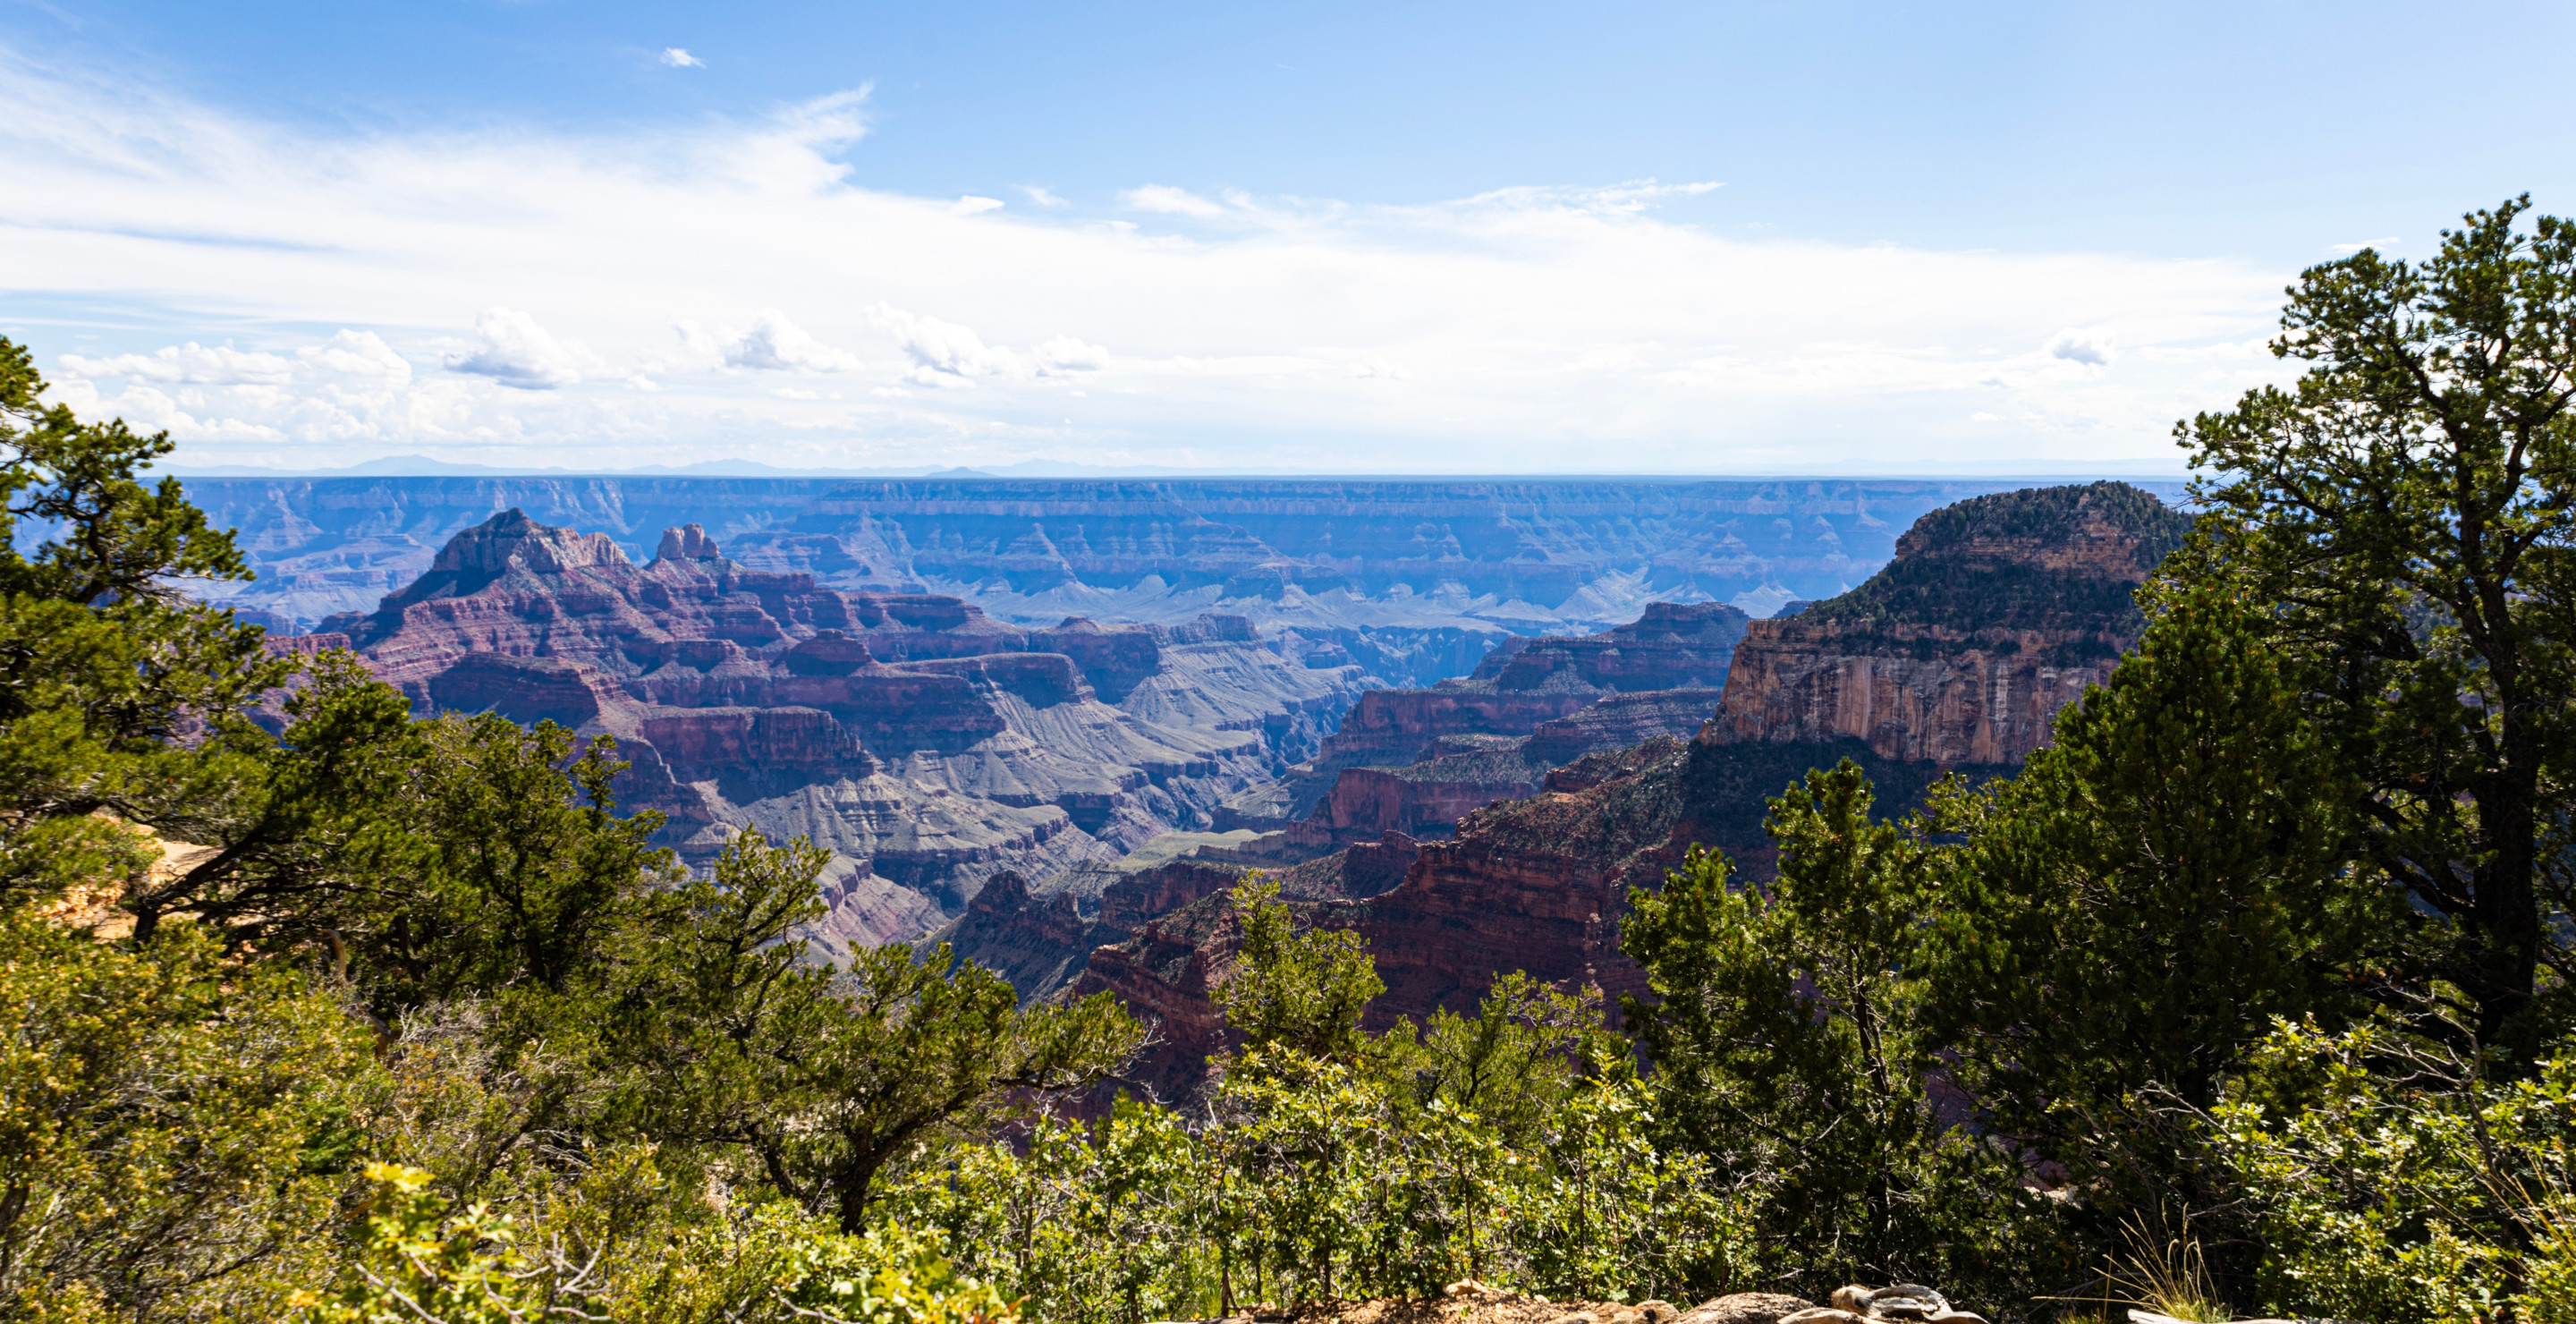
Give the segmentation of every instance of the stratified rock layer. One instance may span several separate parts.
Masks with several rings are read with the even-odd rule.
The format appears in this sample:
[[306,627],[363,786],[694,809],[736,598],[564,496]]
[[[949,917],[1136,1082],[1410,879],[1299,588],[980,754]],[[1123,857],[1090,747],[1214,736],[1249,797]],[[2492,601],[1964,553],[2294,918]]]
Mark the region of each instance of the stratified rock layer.
[[1633,620],[1647,602],[1832,597],[1885,563],[1898,532],[1926,511],[2010,483],[1889,480],[1273,480],[719,479],[600,477],[188,478],[187,493],[223,527],[236,527],[258,580],[209,587],[239,605],[308,627],[322,617],[365,607],[421,575],[450,536],[503,510],[522,507],[539,522],[607,532],[639,563],[656,555],[663,529],[698,522],[740,562],[845,590],[950,593],[1008,623],[1045,626],[1068,616],[1178,624],[1210,611],[1249,616],[1265,638],[1293,631],[1300,651],[1359,666],[1397,686],[1467,673],[1492,641],[1506,634],[1578,634]]
[[[1987,497],[1919,521],[1898,562],[1845,598],[1820,602],[1777,627],[1758,622],[1735,654],[1716,715],[1689,741],[1663,735],[1624,750],[1593,752],[1545,773],[1545,791],[1466,812],[1447,841],[1420,841],[1401,885],[1375,895],[1322,898],[1305,908],[1308,920],[1365,934],[1388,991],[1371,1010],[1378,1022],[1471,1006],[1500,972],[1516,969],[1611,996],[1643,988],[1642,973],[1617,950],[1617,927],[1630,889],[1657,886],[1695,843],[1724,851],[1757,881],[1774,867],[1762,802],[1811,769],[1851,758],[1874,780],[1881,814],[1904,813],[1946,772],[2005,775],[2041,741],[2057,708],[2080,691],[2044,678],[2104,675],[2141,625],[2129,595],[2181,533],[2184,521],[2137,490],[2102,484]],[[1172,1028],[1151,1067],[1158,1090],[1184,1094],[1201,1080],[1198,1057],[1224,1042],[1206,990],[1230,976],[1238,933],[1225,897],[1208,893],[1088,957],[1067,990],[1108,989]],[[1939,695],[1968,684],[1988,686],[1973,698],[1879,706],[1866,724],[1819,718],[1865,700],[1840,676],[1915,675]],[[1782,693],[1819,696],[1814,703],[1779,703]],[[1296,866],[1319,873],[1340,856]],[[1843,661],[1801,668],[1801,658]],[[1878,670],[1900,660],[1916,671]]]
[[2146,493],[2116,482],[1980,497],[1926,516],[1898,542],[1898,559],[1860,589],[1785,618],[1755,622],[1737,649],[1724,704],[1707,737],[1716,742],[1795,742],[1855,738],[1887,758],[1948,763],[2017,763],[2046,741],[2055,712],[2104,679],[2143,623],[2129,595],[2188,529],[2188,520]]
[[542,525],[513,509],[457,534],[420,578],[368,612],[331,617],[329,628],[424,710],[486,711],[616,735],[632,767],[624,785],[631,802],[667,814],[666,839],[695,863],[709,858],[741,827],[807,837],[834,853],[824,884],[835,910],[823,933],[832,946],[911,939],[960,912],[987,879],[1008,870],[1039,877],[1114,859],[1149,838],[1205,824],[1216,802],[1311,752],[1366,682],[1355,666],[1315,667],[1272,651],[1241,618],[1209,617],[1178,627],[1107,627],[1076,617],[1038,631],[1002,624],[952,596],[837,591],[804,574],[755,570],[730,560],[697,525],[670,530],[642,567],[609,538]]
[[1308,854],[1391,829],[1415,833],[1446,826],[1468,809],[1535,789],[1548,768],[1597,749],[1633,743],[1654,734],[1696,730],[1750,621],[1743,611],[1723,603],[1655,603],[1637,621],[1592,635],[1513,639],[1487,656],[1472,674],[1423,689],[1373,691],[1364,695],[1312,761],[1293,769],[1279,782],[1233,798],[1218,811],[1222,826],[1289,830],[1298,851]]

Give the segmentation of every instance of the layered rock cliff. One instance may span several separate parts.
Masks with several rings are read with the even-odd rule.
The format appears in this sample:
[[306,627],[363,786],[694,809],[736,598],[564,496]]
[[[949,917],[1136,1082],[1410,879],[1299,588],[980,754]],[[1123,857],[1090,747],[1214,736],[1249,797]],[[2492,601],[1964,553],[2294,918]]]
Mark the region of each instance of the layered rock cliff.
[[1307,649],[1337,648],[1388,684],[1411,687],[1466,673],[1501,635],[1583,633],[1634,619],[1645,602],[1831,597],[1886,562],[1897,534],[1925,511],[2008,484],[1880,480],[1176,480],[1150,481],[933,479],[892,482],[614,477],[187,479],[188,495],[222,526],[235,527],[258,580],[206,589],[296,628],[372,603],[423,574],[449,537],[501,511],[520,507],[541,523],[605,532],[639,563],[655,557],[663,529],[697,523],[747,567],[808,575],[829,588],[955,595],[1007,623],[1042,627],[1068,616],[1176,624],[1210,611],[1249,616],[1266,638],[1292,630]]
[[702,862],[743,826],[810,838],[834,853],[824,885],[836,908],[826,934],[835,944],[910,939],[960,913],[987,878],[1009,870],[1037,877],[1115,859],[1150,838],[1205,824],[1218,801],[1309,753],[1367,682],[1357,666],[1318,667],[1282,656],[1239,618],[1207,617],[1175,627],[1105,626],[1076,617],[1036,631],[993,621],[974,605],[938,594],[841,592],[804,575],[743,567],[696,525],[669,530],[643,566],[607,537],[543,525],[513,509],[455,535],[421,577],[368,612],[331,617],[325,624],[424,710],[486,711],[618,736],[631,765],[625,793],[669,816],[666,841]]
[[[1904,813],[1946,772],[2005,775],[2041,741],[2056,709],[2111,666],[2142,624],[2129,595],[2183,532],[2185,521],[2136,489],[2103,484],[1986,497],[1924,518],[1904,539],[1898,560],[1849,595],[1816,603],[1787,622],[1755,623],[1731,661],[1718,710],[1691,740],[1661,734],[1625,749],[1594,751],[1543,774],[1543,790],[1465,812],[1448,839],[1405,843],[1415,857],[1398,886],[1372,894],[1318,898],[1307,919],[1364,933],[1388,990],[1372,1011],[1381,1021],[1470,1005],[1499,973],[1515,969],[1613,995],[1642,987],[1642,974],[1617,951],[1617,926],[1630,888],[1656,886],[1695,842],[1725,851],[1756,881],[1773,867],[1762,802],[1811,769],[1851,757],[1873,778],[1882,814]],[[1209,891],[1169,914],[1144,921],[1084,960],[1065,990],[1109,989],[1169,1027],[1151,1078],[1164,1093],[1186,1093],[1200,1078],[1199,1058],[1223,1040],[1206,991],[1231,973],[1236,933],[1226,898]],[[1921,678],[1933,699],[1889,704],[1848,676]],[[1355,851],[1295,866],[1318,875],[1346,864]],[[1431,760],[1491,757],[1491,748],[1448,751]],[[1877,704],[1867,722],[1838,717],[1860,703]]]
[[[1454,822],[1457,812],[1536,785],[1548,768],[1595,749],[1634,742],[1680,722],[1679,731],[1694,730],[1708,711],[1677,712],[1700,704],[1701,692],[1724,683],[1733,650],[1752,621],[1735,606],[1715,603],[1648,603],[1638,620],[1593,635],[1512,639],[1486,656],[1472,674],[1426,688],[1366,693],[1316,755],[1275,784],[1233,798],[1219,812],[1221,825],[1288,830],[1320,820],[1346,834],[1398,829],[1410,832]],[[1457,811],[1378,813],[1362,806],[1388,803],[1391,794],[1436,799]],[[1623,694],[1631,700],[1594,719],[1577,716]],[[1634,702],[1647,692],[1667,696],[1656,703]],[[1308,849],[1328,838],[1299,841]]]
[[2130,593],[2187,532],[2188,520],[2144,491],[2115,482],[1981,497],[1926,515],[1898,542],[1896,560],[1860,588],[1787,617],[1754,623],[1737,649],[1724,704],[1707,738],[1722,743],[1858,739],[1885,758],[1945,763],[2017,764],[2046,740],[2055,712],[2106,677],[2143,624]]

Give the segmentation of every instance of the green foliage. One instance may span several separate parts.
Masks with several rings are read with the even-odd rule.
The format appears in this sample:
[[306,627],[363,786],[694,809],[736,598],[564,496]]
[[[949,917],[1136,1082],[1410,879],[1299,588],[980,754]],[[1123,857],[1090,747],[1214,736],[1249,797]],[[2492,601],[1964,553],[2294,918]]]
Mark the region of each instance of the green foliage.
[[2333,1036],[2310,1025],[2284,1021],[2252,1056],[2246,1082],[2214,1111],[2212,1143],[2255,1198],[2266,1249],[2263,1295],[2284,1309],[2401,1324],[2567,1324],[2576,1312],[2576,1168],[2569,1150],[2576,1137],[2576,1058],[2553,1056],[2527,1079],[2480,1079],[2475,1065],[2414,1037],[2367,1025]]
[[1348,1062],[1365,1041],[1359,1023],[1364,1007],[1384,989],[1359,934],[1341,930],[1297,928],[1288,908],[1276,902],[1277,885],[1253,874],[1238,883],[1232,899],[1243,928],[1237,973],[1212,994],[1228,1022],[1250,1049],[1279,1044],[1314,1057]]
[[758,1154],[777,1186],[815,1211],[832,1211],[844,1232],[860,1232],[877,1174],[888,1162],[940,1127],[974,1124],[1009,1092],[1081,1089],[1124,1065],[1139,1044],[1141,1032],[1112,994],[1068,1005],[1020,1007],[1011,985],[978,965],[954,963],[945,946],[920,961],[904,946],[890,945],[855,955],[835,998],[810,1001],[751,1042],[760,1108],[735,1113],[735,1133]]
[[1032,1317],[1068,1321],[1133,1321],[1218,1314],[1243,1301],[1311,1302],[1377,1296],[1425,1296],[1464,1276],[1570,1299],[1628,1299],[1740,1288],[1755,1279],[1745,1203],[1714,1186],[1703,1161],[1658,1151],[1650,1141],[1659,1093],[1635,1078],[1593,1078],[1574,1086],[1525,1145],[1510,1144],[1496,1127],[1441,1100],[1415,1107],[1402,1086],[1357,1067],[1274,1047],[1253,1050],[1233,1064],[1195,1128],[1170,1110],[1123,1101],[1105,1123],[1042,1119],[1019,1152],[1005,1142],[921,1153],[876,1212],[883,1220],[942,1232],[959,1264],[1024,1299]]
[[288,969],[239,965],[197,925],[170,925],[139,951],[120,950],[22,912],[0,919],[0,1319],[12,1315],[8,1303],[87,1294],[105,1310],[136,1319],[226,1308],[256,1317],[275,1276],[310,1266],[314,1230],[327,1224],[364,1145],[370,1082],[369,1035]]
[[1871,822],[1868,782],[1849,760],[1772,800],[1769,828],[1781,848],[1779,876],[1767,894],[1734,888],[1724,857],[1696,850],[1659,892],[1632,892],[1621,944],[1647,970],[1652,999],[1630,999],[1625,1016],[1673,1100],[1668,1132],[1681,1149],[1709,1157],[1724,1180],[1767,1183],[1759,1219],[1762,1257],[1819,1294],[1844,1281],[1931,1281],[1991,1292],[2028,1291],[2029,1276],[2060,1258],[2048,1217],[2022,1188],[2020,1166],[1953,1129],[1938,1115],[1925,1084],[1942,1066],[1923,1025],[1920,941],[1932,896],[1933,851],[1905,829]]
[[2180,572],[2241,583],[2250,600],[2273,605],[2265,644],[2296,659],[2309,680],[2308,703],[2337,764],[2352,771],[2364,855],[2415,908],[2413,986],[2458,1000],[2473,1038],[2528,1064],[2566,1014],[2564,991],[2576,969],[2561,921],[2568,899],[2543,870],[2564,820],[2576,660],[2569,631],[2575,531],[2576,225],[2546,215],[2519,229],[2528,198],[2469,215],[2430,258],[2410,265],[2368,250],[2306,271],[2292,290],[2273,353],[2308,365],[2295,387],[2250,391],[2231,412],[2202,414],[2177,430],[2211,478],[2196,493],[2211,509]]
[[1254,984],[1223,999],[1269,1031],[1226,1060],[1200,1119],[1122,1099],[1105,1121],[1039,1120],[1018,1149],[1007,1143],[928,1147],[915,1153],[876,1216],[940,1231],[959,1263],[1024,1299],[1037,1319],[1126,1322],[1233,1312],[1241,1302],[1314,1302],[1383,1295],[1425,1296],[1464,1276],[1584,1300],[1737,1288],[1754,1280],[1747,1200],[1714,1182],[1703,1159],[1660,1151],[1652,1142],[1663,1091],[1636,1078],[1596,1007],[1516,975],[1497,981],[1473,1019],[1446,1013],[1372,1037],[1358,1027],[1376,979],[1355,934],[1296,932],[1289,910],[1258,884],[1238,890],[1248,948],[1234,981]]
[[478,1204],[459,1213],[430,1190],[430,1174],[393,1165],[370,1164],[374,1209],[340,1283],[328,1292],[301,1292],[293,1318],[300,1324],[524,1324],[554,1318],[605,1320],[625,1324],[766,1324],[796,1320],[836,1324],[994,1324],[1014,1317],[1009,1305],[989,1287],[960,1276],[921,1240],[893,1230],[848,1237],[776,1205],[705,1223],[655,1244],[630,1236],[623,1245],[592,1245],[587,1256],[557,1228],[525,1237],[515,1219]]
[[576,748],[573,734],[549,722],[527,729],[489,713],[473,717],[443,716],[417,728],[418,755],[381,785],[375,811],[385,826],[364,840],[362,865],[376,894],[353,928],[371,994],[383,1007],[404,1007],[473,994],[524,994],[541,1000],[571,997],[603,975],[614,936],[655,889],[676,880],[668,853],[648,844],[663,819],[653,812],[618,818],[609,784],[626,765],[613,759],[614,740],[603,735]]
[[1587,1064],[1606,1060],[1619,1050],[1614,1038],[1603,1029],[1597,1006],[1515,971],[1499,977],[1482,999],[1477,1015],[1469,1019],[1440,1007],[1422,1024],[1417,1038],[1393,1034],[1378,1041],[1376,1056],[1385,1072],[1409,1085],[1415,1106],[1441,1105],[1479,1118],[1515,1148],[1530,1145],[1577,1086]]
[[2066,1168],[2110,1220],[2160,1209],[2170,1197],[2206,1207],[2220,1200],[2165,1129],[2167,1101],[2205,1109],[2275,1016],[2349,1016],[2352,965],[2393,922],[2375,885],[2348,864],[2350,790],[2306,720],[2300,685],[2279,654],[2261,647],[2257,616],[2226,592],[2200,588],[2166,601],[2139,645],[2109,681],[2059,716],[2054,744],[2035,753],[2020,776],[1973,794],[1956,787],[1935,806],[1938,825],[1966,840],[1940,867],[1938,914],[1926,939],[1929,1034],[1959,1051],[1953,1075],[1978,1100],[1986,1122]]
[[[171,449],[165,435],[137,437],[119,423],[81,424],[67,408],[37,402],[44,385],[24,347],[0,339],[0,902],[45,896],[135,869],[134,847],[90,816],[105,814],[170,831],[225,817],[243,782],[254,779],[269,740],[248,717],[262,695],[293,674],[292,663],[265,657],[261,630],[177,595],[176,578],[248,578],[228,532],[211,530],[172,478],[146,489],[137,470]],[[148,936],[157,912],[140,911],[139,936]]]

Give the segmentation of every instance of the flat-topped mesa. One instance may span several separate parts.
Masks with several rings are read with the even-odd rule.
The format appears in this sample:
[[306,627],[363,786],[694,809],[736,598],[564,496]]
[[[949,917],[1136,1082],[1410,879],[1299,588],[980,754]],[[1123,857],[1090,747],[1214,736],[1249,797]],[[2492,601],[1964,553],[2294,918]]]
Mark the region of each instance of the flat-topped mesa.
[[1704,744],[1819,742],[1855,737],[1881,757],[1947,764],[2017,764],[2046,741],[2056,712],[2105,678],[2144,624],[2131,595],[2188,531],[2189,519],[2138,488],[2108,482],[1982,496],[1927,514],[1898,541],[1896,559],[1860,587],[1783,619],[1755,622],[1736,649],[1719,714],[1699,736]]

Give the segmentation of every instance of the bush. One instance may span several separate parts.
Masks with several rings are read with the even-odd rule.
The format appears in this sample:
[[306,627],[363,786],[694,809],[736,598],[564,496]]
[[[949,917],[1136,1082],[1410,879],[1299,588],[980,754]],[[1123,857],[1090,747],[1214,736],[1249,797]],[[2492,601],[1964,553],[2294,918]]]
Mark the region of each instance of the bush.
[[2256,1051],[2249,1074],[2212,1118],[2212,1142],[2256,1204],[2266,1249],[2262,1293],[2282,1309],[2399,1324],[2568,1324],[2576,1314],[2576,1055],[2546,1059],[2536,1080],[2483,1080],[2474,1060],[2453,1058],[2381,1029],[2368,1026],[2332,1036],[2286,1021]]

